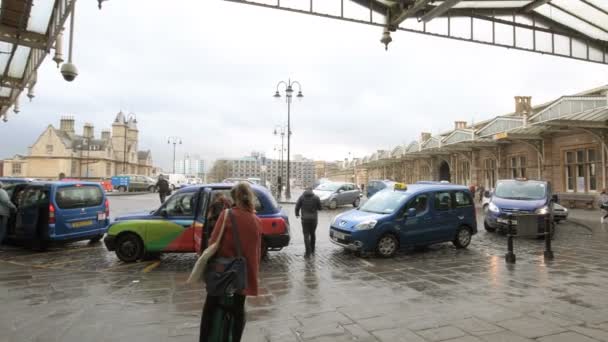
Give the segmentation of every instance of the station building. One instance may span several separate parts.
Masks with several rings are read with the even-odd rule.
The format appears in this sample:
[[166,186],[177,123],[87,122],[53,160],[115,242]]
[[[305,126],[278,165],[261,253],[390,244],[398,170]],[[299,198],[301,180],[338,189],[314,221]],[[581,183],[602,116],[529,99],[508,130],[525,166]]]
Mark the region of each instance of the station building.
[[550,181],[554,193],[559,193],[561,200],[571,206],[591,206],[602,189],[607,187],[608,129],[608,85],[571,95],[565,95],[549,102],[533,106],[531,97],[515,96],[515,111],[479,123],[469,124],[464,121],[455,121],[452,130],[436,135],[424,132],[408,144],[395,146],[392,150],[380,150],[369,156],[346,163],[342,169],[332,174],[331,178],[351,181],[362,185],[373,179],[387,179],[408,183],[424,180],[445,180],[458,184],[482,186],[486,189],[494,188],[497,180],[522,177]]

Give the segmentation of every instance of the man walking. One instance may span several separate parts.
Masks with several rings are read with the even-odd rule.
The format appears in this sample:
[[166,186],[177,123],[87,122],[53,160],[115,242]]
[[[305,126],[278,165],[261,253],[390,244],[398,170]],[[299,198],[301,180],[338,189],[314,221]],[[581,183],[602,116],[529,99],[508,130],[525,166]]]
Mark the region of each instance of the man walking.
[[158,190],[161,204],[165,202],[166,196],[170,193],[169,184],[167,180],[166,179],[165,180],[163,175],[159,175],[158,182],[157,180],[156,186]]
[[318,211],[322,209],[321,202],[318,196],[315,195],[311,187],[307,187],[304,193],[298,198],[295,209],[295,214],[298,219],[300,216],[300,210],[302,214],[301,219],[306,253],[305,257],[309,258],[311,254],[314,254],[315,250],[316,234],[315,236],[318,220]]
[[0,182],[0,244],[2,243],[6,235],[8,221],[11,213],[16,211],[17,209],[10,199],[8,193],[4,190],[2,182]]

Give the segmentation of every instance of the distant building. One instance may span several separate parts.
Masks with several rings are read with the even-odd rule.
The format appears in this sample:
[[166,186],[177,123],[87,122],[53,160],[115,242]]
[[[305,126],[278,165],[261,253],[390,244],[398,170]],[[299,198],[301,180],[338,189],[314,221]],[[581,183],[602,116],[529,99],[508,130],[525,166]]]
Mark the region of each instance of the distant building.
[[102,130],[100,137],[95,137],[94,126],[88,122],[84,124],[82,135],[77,135],[75,131],[75,121],[73,117],[62,117],[59,129],[50,124],[40,135],[29,150],[27,155],[16,155],[12,158],[4,160],[3,167],[3,172],[5,176],[51,179],[66,178],[100,179],[123,173],[154,176],[151,151],[138,151],[138,135],[137,120],[133,117],[127,120],[123,113],[119,111],[113,123],[111,130]]
[[186,156],[187,157],[181,160],[176,160],[175,165],[175,172],[179,174],[183,174],[196,176],[202,178],[205,173],[205,161],[198,156],[194,156],[190,157]]

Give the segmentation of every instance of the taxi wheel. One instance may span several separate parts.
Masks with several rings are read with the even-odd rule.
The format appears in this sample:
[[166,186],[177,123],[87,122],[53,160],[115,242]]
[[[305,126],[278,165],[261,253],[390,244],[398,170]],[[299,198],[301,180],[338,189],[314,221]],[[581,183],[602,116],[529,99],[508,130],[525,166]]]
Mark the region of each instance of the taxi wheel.
[[155,186],[151,186],[148,188],[148,192],[155,192]]
[[143,244],[140,238],[136,235],[132,233],[128,233],[119,235],[116,245],[116,254],[119,259],[124,262],[134,262],[142,258],[143,258],[145,252]]
[[357,208],[358,206],[359,208],[360,203],[360,199],[358,196],[353,203],[353,207]]
[[398,249],[398,241],[395,235],[389,233],[382,236],[378,241],[376,248],[376,252],[380,257],[387,258],[394,256]]
[[496,230],[496,228],[491,227],[488,223],[484,221],[484,227],[486,231],[491,232],[495,232]]
[[458,230],[455,238],[453,242],[454,245],[458,248],[465,248],[470,244],[472,235],[471,232],[470,228],[469,228],[465,226],[461,226]]
[[119,186],[118,189],[119,192],[126,192],[127,188],[124,186]]
[[334,198],[334,200],[331,200],[329,204],[329,208],[333,210],[337,208],[337,202]]

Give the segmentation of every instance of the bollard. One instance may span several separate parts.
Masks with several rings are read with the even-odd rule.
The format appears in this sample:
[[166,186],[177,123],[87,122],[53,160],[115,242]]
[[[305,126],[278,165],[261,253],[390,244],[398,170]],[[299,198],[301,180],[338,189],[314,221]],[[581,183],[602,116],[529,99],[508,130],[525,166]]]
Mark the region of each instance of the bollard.
[[512,264],[516,263],[516,255],[514,254],[513,247],[513,226],[512,219],[513,221],[513,216],[512,214],[508,214],[508,246],[508,251],[506,255],[505,253],[505,259],[506,263],[510,263]]
[[548,216],[549,218],[547,223],[546,221],[545,230],[545,246],[544,257],[546,260],[550,260],[554,259],[554,254],[551,247],[551,228],[553,224],[553,217],[552,213]]

